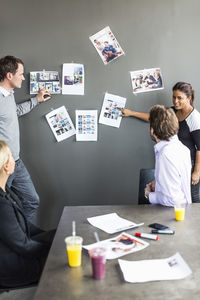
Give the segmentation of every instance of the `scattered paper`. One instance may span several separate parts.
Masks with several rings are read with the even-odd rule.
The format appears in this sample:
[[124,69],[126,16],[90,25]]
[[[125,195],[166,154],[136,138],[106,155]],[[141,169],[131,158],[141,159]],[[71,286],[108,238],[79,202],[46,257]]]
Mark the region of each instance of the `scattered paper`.
[[124,54],[124,52],[116,39],[109,26],[108,26],[103,29],[90,37],[90,39],[97,51],[103,61],[105,65]]
[[126,100],[127,99],[122,97],[107,93],[106,92],[100,115],[99,122],[100,123],[110,126],[117,127],[119,128],[121,121],[122,117],[121,116],[121,111],[117,108],[124,108],[125,106]]
[[59,94],[61,90],[59,78],[59,73],[56,71],[37,71],[33,72],[30,72],[30,94],[35,94],[39,93],[40,90],[44,88],[50,92],[52,94]]
[[153,91],[162,89],[164,88],[163,83],[163,81],[160,68],[153,68],[151,69],[147,69],[135,71],[130,72],[131,77],[131,81],[132,85],[133,93],[137,93]]
[[79,95],[84,95],[84,66],[81,64],[69,63],[65,63],[64,65],[63,63],[62,82],[62,94]]
[[134,261],[118,260],[121,269],[124,277],[125,281],[133,283],[140,282],[154,281],[165,280],[169,280],[182,279],[190,275],[192,272],[191,270],[178,252],[176,254],[168,258],[162,259],[148,260]]
[[111,214],[107,214],[99,216],[88,218],[87,219],[90,224],[110,234],[111,234],[122,231],[137,227],[143,225],[144,223],[137,224],[120,217],[115,213],[109,213]]
[[76,140],[79,141],[97,141],[97,110],[76,110]]
[[97,247],[101,247],[106,249],[106,259],[114,259],[128,254],[142,250],[147,247],[149,243],[131,235],[124,232],[123,233],[117,236],[110,239],[105,240],[89,245],[84,245],[83,248],[90,250]]
[[59,142],[67,138],[68,138],[76,133],[74,126],[68,113],[64,105],[61,107],[52,111],[46,115],[46,118],[51,129],[57,141]]

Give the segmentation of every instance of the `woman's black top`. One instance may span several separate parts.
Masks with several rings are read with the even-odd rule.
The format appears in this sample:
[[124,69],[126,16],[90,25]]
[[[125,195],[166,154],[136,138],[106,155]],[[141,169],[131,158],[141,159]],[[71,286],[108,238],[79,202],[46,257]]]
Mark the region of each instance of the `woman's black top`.
[[[178,136],[180,140],[183,144],[189,148],[191,155],[192,163],[194,166],[196,155],[196,150],[200,151],[200,113],[194,108],[192,112],[188,115],[186,119],[182,121],[179,121],[179,127]],[[173,108],[176,113],[178,111],[173,107],[171,108]]]

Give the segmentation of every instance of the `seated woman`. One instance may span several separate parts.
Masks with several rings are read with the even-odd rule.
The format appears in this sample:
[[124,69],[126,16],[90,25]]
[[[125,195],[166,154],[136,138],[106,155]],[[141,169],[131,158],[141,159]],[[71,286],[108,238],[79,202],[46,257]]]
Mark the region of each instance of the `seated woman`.
[[52,242],[55,231],[45,232],[28,221],[25,216],[20,201],[14,191],[6,186],[7,178],[14,172],[15,162],[11,152],[9,148],[5,142],[0,141],[0,218],[1,222],[0,227],[0,286],[7,287],[14,287],[27,285],[38,282]]

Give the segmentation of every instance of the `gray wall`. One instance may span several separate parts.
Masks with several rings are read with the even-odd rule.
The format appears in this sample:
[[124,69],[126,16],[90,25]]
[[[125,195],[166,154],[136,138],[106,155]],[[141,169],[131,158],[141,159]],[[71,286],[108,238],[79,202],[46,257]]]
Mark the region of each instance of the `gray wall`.
[[[98,142],[76,142],[74,136],[57,144],[44,116],[52,109],[65,105],[75,122],[75,109],[101,109],[105,91],[127,98],[127,107],[141,111],[148,111],[151,106],[157,103],[171,105],[171,88],[178,81],[187,81],[191,83],[196,92],[196,108],[200,109],[199,100],[199,53],[200,45],[199,36],[200,20],[199,16],[200,4],[198,0],[148,0],[76,0],[72,1],[66,0],[14,0],[1,0],[0,21],[0,35],[1,39],[0,56],[10,54],[22,58],[25,63],[26,80],[23,84],[23,88],[15,92],[17,103],[29,97],[29,72],[35,70],[57,70],[61,74],[62,63],[78,62],[84,64],[86,79],[84,96],[64,95],[53,96],[51,101],[41,104],[30,113],[20,119],[21,139],[21,156],[29,170],[41,199],[40,214],[40,222],[43,227],[48,228],[53,227],[57,224],[64,205],[110,204],[137,203],[139,168],[150,168],[154,166],[153,144],[149,136],[148,124],[135,119],[123,119],[119,129],[99,124],[99,131]],[[105,67],[88,37],[105,27],[109,25],[126,54]],[[132,94],[129,71],[161,66],[164,82],[165,90],[140,94],[136,96]]]

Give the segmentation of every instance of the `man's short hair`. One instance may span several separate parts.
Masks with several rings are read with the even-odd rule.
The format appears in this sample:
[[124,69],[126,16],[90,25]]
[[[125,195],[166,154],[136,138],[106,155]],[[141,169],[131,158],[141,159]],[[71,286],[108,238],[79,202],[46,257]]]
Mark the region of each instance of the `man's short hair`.
[[23,61],[20,59],[13,56],[6,56],[0,59],[0,82],[4,80],[6,77],[7,73],[11,72],[9,73],[15,74],[18,68],[18,64],[20,64],[24,65]]
[[162,105],[156,105],[151,108],[150,113],[149,121],[150,123],[150,128],[152,128],[154,132],[154,133],[158,139],[163,140],[169,141],[169,138],[176,134],[177,134],[179,127],[179,123],[175,113],[172,108],[168,108]]

